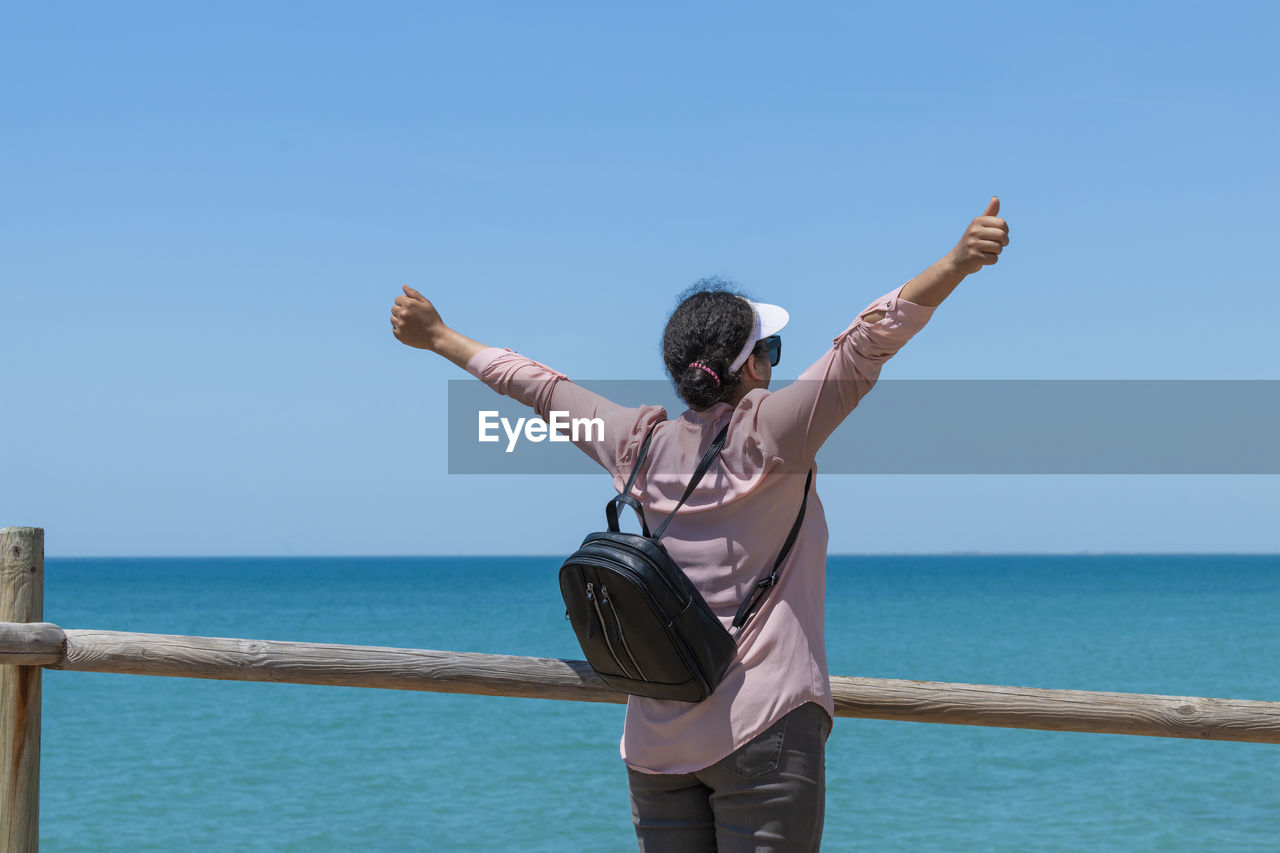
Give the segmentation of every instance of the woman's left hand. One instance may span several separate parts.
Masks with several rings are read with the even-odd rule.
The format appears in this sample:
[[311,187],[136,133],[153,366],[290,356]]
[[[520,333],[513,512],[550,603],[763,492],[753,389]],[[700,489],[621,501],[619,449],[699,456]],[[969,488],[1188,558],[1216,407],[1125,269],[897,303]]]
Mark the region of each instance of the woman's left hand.
[[998,216],[1000,205],[998,197],[992,197],[984,214],[972,220],[960,241],[948,256],[953,266],[960,275],[965,276],[978,272],[984,266],[997,264],[1001,252],[1009,243],[1009,229],[1006,221]]

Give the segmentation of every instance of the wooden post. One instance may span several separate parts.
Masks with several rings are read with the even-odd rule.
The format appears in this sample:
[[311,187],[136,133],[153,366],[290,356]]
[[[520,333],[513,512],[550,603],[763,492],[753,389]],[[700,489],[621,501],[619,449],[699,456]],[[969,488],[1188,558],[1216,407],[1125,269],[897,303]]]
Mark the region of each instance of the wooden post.
[[[0,849],[7,853],[31,853],[38,848],[39,763],[40,754],[41,667],[0,664],[0,836]],[[0,620],[11,622],[38,622],[42,621],[44,533],[40,528],[9,527],[0,529]]]

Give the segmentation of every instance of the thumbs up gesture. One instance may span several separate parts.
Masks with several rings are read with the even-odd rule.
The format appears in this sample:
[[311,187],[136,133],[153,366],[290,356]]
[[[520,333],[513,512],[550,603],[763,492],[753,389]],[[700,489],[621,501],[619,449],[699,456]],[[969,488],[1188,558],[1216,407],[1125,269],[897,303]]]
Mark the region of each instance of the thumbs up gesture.
[[998,261],[1003,248],[1009,245],[1009,229],[1006,220],[998,216],[1000,207],[999,199],[993,196],[984,213],[972,220],[958,244],[950,253],[950,259],[957,272],[966,276],[978,272],[983,266],[994,265]]

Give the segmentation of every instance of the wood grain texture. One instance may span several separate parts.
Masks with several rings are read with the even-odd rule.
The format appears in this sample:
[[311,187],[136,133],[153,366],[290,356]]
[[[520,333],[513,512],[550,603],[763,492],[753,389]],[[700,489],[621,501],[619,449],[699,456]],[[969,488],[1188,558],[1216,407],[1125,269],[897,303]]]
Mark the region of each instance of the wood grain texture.
[[50,669],[249,681],[330,685],[620,703],[627,698],[604,685],[585,662],[497,655],[393,648],[67,629],[65,658]]
[[0,664],[42,666],[61,662],[64,653],[65,634],[59,626],[46,622],[24,623],[0,622]]
[[[619,703],[627,697],[606,687],[582,661],[392,648],[77,630],[67,630],[64,661],[47,667],[68,670],[269,682],[316,684]],[[1276,702],[843,677],[831,678],[837,716],[903,721],[1270,743],[1280,743],[1280,702]]]
[[[39,775],[41,708],[41,667],[33,665],[0,665],[0,825],[0,843],[6,853],[25,853],[36,850],[38,845]],[[0,529],[0,621],[11,623],[41,622],[42,617],[44,545],[43,530],[36,528],[9,527]]]
[[833,677],[831,681],[837,716],[1030,729],[1272,743],[1280,743],[1280,702],[1085,691],[880,679]]

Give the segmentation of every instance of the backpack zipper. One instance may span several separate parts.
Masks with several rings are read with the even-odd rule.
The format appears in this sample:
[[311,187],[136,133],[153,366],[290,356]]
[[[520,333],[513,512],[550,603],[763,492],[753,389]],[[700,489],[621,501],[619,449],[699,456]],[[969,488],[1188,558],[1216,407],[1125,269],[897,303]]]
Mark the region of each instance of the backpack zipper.
[[[713,689],[707,676],[682,642],[678,641],[674,630],[668,625],[667,633],[672,645],[705,694],[709,695]],[[621,566],[616,562],[592,556],[583,555],[576,558],[576,562],[586,565],[622,572],[633,578],[637,578],[635,573]],[[642,592],[648,600],[650,607],[656,612],[661,612],[661,608],[649,592]]]
[[633,678],[631,671],[627,668],[618,655],[609,636],[609,631],[598,599],[594,592],[594,583],[588,582],[586,588],[587,599],[594,608],[601,627],[601,632],[611,657],[627,678]]
[[633,653],[630,647],[623,630],[622,623],[612,602],[608,597],[607,588],[602,584],[600,590],[600,596],[603,603],[607,605],[610,612],[617,627],[620,640],[632,664],[640,675],[640,680],[648,680]]

